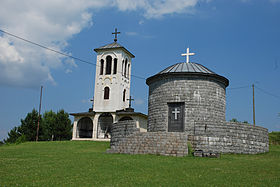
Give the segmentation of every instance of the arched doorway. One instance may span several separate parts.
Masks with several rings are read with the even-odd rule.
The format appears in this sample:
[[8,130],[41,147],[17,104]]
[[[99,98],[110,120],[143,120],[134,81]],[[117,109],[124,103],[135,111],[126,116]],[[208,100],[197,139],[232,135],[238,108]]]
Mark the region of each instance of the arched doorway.
[[119,121],[122,121],[133,120],[130,116],[126,116],[122,117]]
[[110,138],[111,134],[111,129],[113,121],[113,118],[111,114],[109,113],[104,113],[102,114],[101,114],[98,120],[97,139],[98,138]]
[[84,117],[82,118],[78,121],[77,128],[77,134],[78,136],[76,137],[83,138],[92,138],[93,127],[93,123],[91,119],[88,117]]

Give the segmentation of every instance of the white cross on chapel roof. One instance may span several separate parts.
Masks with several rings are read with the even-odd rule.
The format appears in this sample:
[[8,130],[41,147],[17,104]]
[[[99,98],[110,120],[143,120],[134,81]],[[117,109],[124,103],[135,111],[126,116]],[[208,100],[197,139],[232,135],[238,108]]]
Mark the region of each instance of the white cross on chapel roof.
[[188,47],[186,53],[180,55],[185,56],[186,56],[186,63],[189,63],[190,62],[189,57],[190,56],[195,55],[195,53],[191,53],[190,54],[189,49]]

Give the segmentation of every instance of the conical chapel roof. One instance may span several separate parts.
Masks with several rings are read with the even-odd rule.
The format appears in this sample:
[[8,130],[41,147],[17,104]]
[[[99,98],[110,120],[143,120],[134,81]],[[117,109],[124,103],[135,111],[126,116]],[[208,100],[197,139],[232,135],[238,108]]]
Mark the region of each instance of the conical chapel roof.
[[150,77],[146,79],[146,84],[150,85],[149,84],[155,81],[160,80],[167,77],[170,77],[175,76],[173,77],[182,76],[186,76],[191,77],[189,76],[199,77],[197,76],[206,77],[211,77],[216,79],[224,83],[226,87],[230,84],[229,83],[228,79],[220,75],[219,75],[200,64],[196,63],[188,62],[189,63],[183,62],[181,63],[177,63],[166,68],[153,76]]
[[159,74],[178,72],[191,73],[202,73],[213,74],[217,74],[202,65],[197,63],[188,63],[182,62],[184,63],[178,63],[170,66],[158,73]]
[[122,49],[127,53],[133,58],[136,57],[131,53],[124,47],[118,43],[116,42],[114,42],[100,47],[99,48],[95,48],[94,51],[96,52],[104,50],[113,49]]

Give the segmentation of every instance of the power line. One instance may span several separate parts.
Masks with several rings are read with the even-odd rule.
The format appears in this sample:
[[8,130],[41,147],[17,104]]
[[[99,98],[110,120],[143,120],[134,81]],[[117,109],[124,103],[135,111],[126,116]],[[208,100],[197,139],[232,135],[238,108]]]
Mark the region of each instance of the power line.
[[[90,62],[74,56],[67,54],[51,48],[47,47],[43,45],[29,40],[16,35],[8,32],[1,29],[0,28],[0,32],[1,32],[16,38],[18,39],[26,42],[37,46],[50,51],[67,57],[77,60],[83,63],[85,63],[91,65],[101,67],[95,63]],[[131,74],[131,76],[139,79],[146,80],[146,78],[139,76]],[[121,73],[122,75],[122,72],[118,71],[117,72],[117,73]]]
[[237,87],[229,88],[226,90],[231,90],[240,89],[249,88],[251,86],[249,85],[245,86]]
[[26,42],[37,46],[53,52],[57,53],[61,55],[66,56],[68,57],[82,62],[85,63],[92,65],[96,65],[95,64],[79,58],[73,56],[62,52],[56,50],[42,45],[29,40],[23,38],[18,36],[5,31],[1,29],[0,30],[0,31],[6,34],[14,37],[18,39],[22,40]]
[[257,89],[266,94],[274,97],[278,99],[280,99],[280,96],[273,94],[259,87],[255,86]]

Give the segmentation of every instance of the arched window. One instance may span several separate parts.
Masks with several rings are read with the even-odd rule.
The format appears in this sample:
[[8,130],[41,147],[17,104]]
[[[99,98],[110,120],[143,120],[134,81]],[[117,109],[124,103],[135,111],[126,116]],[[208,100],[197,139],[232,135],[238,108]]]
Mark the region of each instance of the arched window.
[[128,64],[127,77],[129,78],[130,65],[131,64]]
[[112,57],[108,55],[106,58],[106,75],[109,74],[111,74],[112,64]]
[[125,59],[125,64],[124,71],[124,75],[126,78],[127,66],[127,59]]
[[113,74],[116,74],[117,72],[117,59],[115,57],[114,61],[114,65]]
[[104,99],[109,99],[110,89],[109,87],[105,87],[104,90]]
[[123,75],[124,70],[124,60],[122,60],[122,77],[124,74]]
[[124,89],[123,94],[123,102],[125,102],[126,89]]
[[104,60],[102,58],[101,60],[100,73],[100,75],[103,75],[104,67]]

